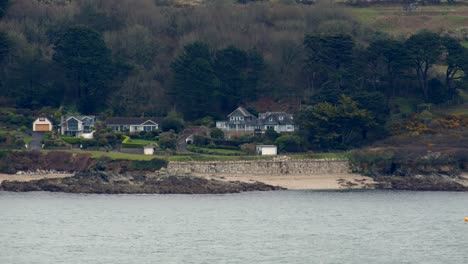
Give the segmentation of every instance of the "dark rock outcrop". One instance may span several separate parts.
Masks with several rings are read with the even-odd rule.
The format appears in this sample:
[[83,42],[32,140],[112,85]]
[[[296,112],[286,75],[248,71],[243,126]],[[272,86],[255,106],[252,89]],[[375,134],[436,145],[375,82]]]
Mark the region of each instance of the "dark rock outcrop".
[[248,191],[264,191],[279,190],[284,188],[268,185],[260,182],[248,183],[235,181],[231,182],[188,176],[172,176],[157,174],[121,174],[102,172],[93,172],[91,173],[79,173],[73,177],[56,179],[46,179],[24,182],[4,181],[1,186],[1,190],[18,192],[41,191],[76,193],[129,194],[145,193],[168,194],[213,194],[236,193]]
[[426,175],[422,176],[383,176],[375,177],[374,180],[378,183],[375,185],[377,189],[411,190],[414,191],[468,191],[468,187],[456,181],[456,178],[442,175]]

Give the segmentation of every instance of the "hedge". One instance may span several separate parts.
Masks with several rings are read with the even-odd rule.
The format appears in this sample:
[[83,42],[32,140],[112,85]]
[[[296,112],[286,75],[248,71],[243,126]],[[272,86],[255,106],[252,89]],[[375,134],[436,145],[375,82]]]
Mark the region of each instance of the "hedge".
[[125,148],[142,148],[145,146],[139,143],[133,143],[131,142],[131,138],[129,136],[125,136],[124,140],[122,142],[122,147]]

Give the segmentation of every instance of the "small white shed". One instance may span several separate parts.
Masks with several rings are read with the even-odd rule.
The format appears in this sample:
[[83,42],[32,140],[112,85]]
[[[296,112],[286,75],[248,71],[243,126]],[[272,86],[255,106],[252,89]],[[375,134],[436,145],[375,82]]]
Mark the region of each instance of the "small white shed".
[[51,121],[46,117],[38,117],[33,123],[33,131],[38,132],[44,132],[51,131],[53,127],[53,125]]
[[275,145],[257,145],[256,148],[257,154],[260,155],[269,155],[273,156],[277,155],[277,146]]
[[154,153],[154,146],[152,145],[148,145],[144,146],[144,154],[147,155],[153,155]]

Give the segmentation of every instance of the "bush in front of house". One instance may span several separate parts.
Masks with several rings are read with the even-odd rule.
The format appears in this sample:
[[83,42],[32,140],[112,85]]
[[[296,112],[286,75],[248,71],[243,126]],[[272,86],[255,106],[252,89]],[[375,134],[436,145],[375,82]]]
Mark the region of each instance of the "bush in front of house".
[[212,130],[211,128],[210,137],[213,139],[220,139],[220,140],[224,139],[224,133],[221,129],[217,128],[213,128]]
[[74,145],[79,144],[81,143],[83,139],[81,138],[66,136],[62,136],[61,139],[62,140],[67,143],[70,144]]
[[178,113],[172,112],[170,113],[161,122],[161,130],[165,132],[172,130],[176,133],[178,133],[183,130],[185,125],[184,121]]
[[279,151],[284,152],[301,152],[305,150],[304,147],[303,141],[302,141],[301,137],[300,137],[296,135],[292,135],[284,134],[277,138],[274,143],[278,146]]
[[160,134],[158,138],[159,146],[163,149],[170,149],[175,150],[176,148],[177,141],[176,140],[176,136],[174,132],[172,131],[168,131],[170,132],[164,132]]
[[131,142],[131,138],[128,136],[124,136],[124,140],[122,142],[122,147],[125,148],[141,148],[143,147],[142,144],[138,143],[133,143]]
[[189,151],[201,154],[216,155],[235,156],[239,156],[245,153],[242,153],[244,152],[238,150],[218,149],[214,149],[201,147],[193,145],[189,145],[188,147],[187,145],[187,150],[189,150]]

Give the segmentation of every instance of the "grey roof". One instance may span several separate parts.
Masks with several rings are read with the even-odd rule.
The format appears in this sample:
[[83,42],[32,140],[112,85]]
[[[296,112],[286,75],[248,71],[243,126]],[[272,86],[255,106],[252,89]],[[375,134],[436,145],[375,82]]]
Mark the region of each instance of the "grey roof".
[[62,119],[61,125],[62,125],[70,119],[73,118],[85,124],[86,125],[92,125],[96,122],[97,118],[98,117],[90,115],[88,116],[75,116],[72,115],[68,116],[63,116]]
[[158,117],[113,117],[107,119],[106,122],[107,125],[141,125],[149,121],[154,123],[159,124],[162,118]]
[[294,115],[283,112],[267,112],[265,113],[260,113],[259,115],[259,119],[263,121],[261,122],[264,124],[270,124],[289,125],[294,125],[293,116]]
[[254,116],[244,108],[242,107],[238,107],[238,108],[228,115],[228,117],[230,117],[235,114],[238,113],[240,113],[242,116],[247,117],[256,117]]

